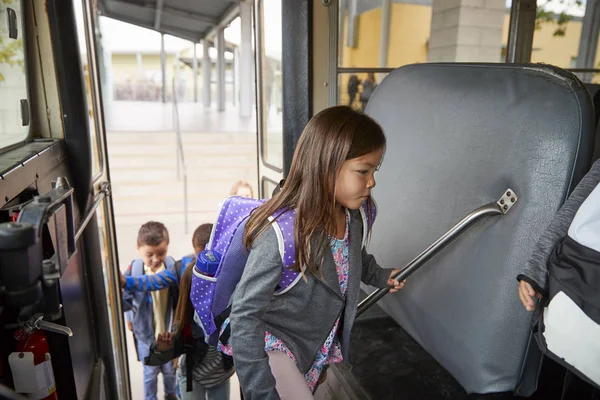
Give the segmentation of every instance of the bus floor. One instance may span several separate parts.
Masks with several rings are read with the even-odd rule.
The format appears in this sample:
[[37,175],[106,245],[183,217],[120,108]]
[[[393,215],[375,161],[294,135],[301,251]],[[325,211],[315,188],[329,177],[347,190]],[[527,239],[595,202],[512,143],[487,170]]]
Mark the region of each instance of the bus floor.
[[[350,347],[350,368],[339,366],[331,367],[326,382],[318,391],[330,393],[320,398],[361,400],[365,399],[426,400],[450,399],[455,400],[500,400],[521,398],[508,393],[480,395],[469,395],[452,376],[407,333],[376,304],[358,319],[354,325]],[[530,399],[538,400],[559,400],[563,399],[592,400],[600,400],[600,393],[595,392],[593,388],[576,377],[572,376],[572,381],[563,397],[564,368],[545,358],[536,393]]]

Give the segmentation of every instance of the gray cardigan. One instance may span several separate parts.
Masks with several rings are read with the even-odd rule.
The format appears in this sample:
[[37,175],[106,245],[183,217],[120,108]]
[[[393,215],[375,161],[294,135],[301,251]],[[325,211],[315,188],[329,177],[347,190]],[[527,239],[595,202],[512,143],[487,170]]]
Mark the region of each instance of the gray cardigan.
[[274,292],[280,278],[282,263],[275,231],[271,228],[261,235],[254,243],[241,279],[235,291],[230,319],[232,336],[231,340],[234,362],[245,400],[266,399],[279,399],[265,349],[265,331],[269,331],[284,343],[296,357],[299,371],[306,373],[331,330],[337,318],[341,316],[342,320],[338,336],[340,340],[344,359],[348,359],[350,336],[359,300],[360,281],[376,287],[386,287],[392,269],[382,269],[376,262],[374,257],[361,248],[362,222],[358,211],[352,211],[349,232],[349,273],[348,286],[345,302],[341,294],[333,256],[330,251],[326,252],[322,268],[323,276],[308,274],[286,293],[275,296]]
[[594,163],[590,171],[585,175],[561,208],[554,217],[535,245],[531,256],[518,276],[518,280],[524,280],[530,283],[535,290],[546,296],[547,290],[547,262],[556,243],[566,235],[572,221],[580,206],[598,184],[600,181],[600,160]]

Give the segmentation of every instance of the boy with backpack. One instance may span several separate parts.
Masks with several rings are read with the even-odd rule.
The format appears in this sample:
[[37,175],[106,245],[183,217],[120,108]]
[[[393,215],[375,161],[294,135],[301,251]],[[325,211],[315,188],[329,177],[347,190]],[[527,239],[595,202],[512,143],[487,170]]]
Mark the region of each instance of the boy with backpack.
[[[139,362],[150,356],[150,347],[158,334],[169,330],[171,325],[173,308],[172,295],[169,288],[152,292],[146,290],[150,288],[139,288],[144,290],[135,293],[124,291],[123,298],[124,308],[128,329],[133,332]],[[175,262],[173,258],[167,256],[169,241],[168,231],[162,223],[151,221],[142,225],[138,233],[137,246],[139,257],[131,263],[121,280],[128,276],[133,278],[158,274],[173,268]],[[160,366],[152,366],[144,365],[144,391],[146,400],[157,400],[157,380],[159,372],[163,372],[166,400],[177,400],[175,371],[173,361]]]
[[172,299],[173,309],[176,309],[179,292],[179,285],[185,269],[196,261],[197,254],[204,249],[210,238],[213,225],[206,223],[197,227],[192,236],[192,244],[194,252],[185,256],[180,260],[171,263],[170,256],[167,268],[153,275],[142,276],[120,275],[121,287],[127,292],[134,292],[142,290],[155,291],[170,288],[170,298]]
[[[167,269],[153,275],[131,276],[121,276],[121,285],[126,292],[135,292],[143,289],[151,291],[159,291],[169,288],[174,300],[176,310],[173,328],[176,333],[171,333],[167,330],[160,332],[157,338],[159,343],[165,343],[160,341],[161,335],[171,337],[171,345],[168,351],[159,348],[156,340],[150,347],[150,351],[143,360],[145,366],[152,365],[161,365],[183,354],[182,363],[179,367],[177,393],[180,398],[187,399],[202,394],[201,398],[217,400],[229,398],[229,378],[235,371],[232,360],[227,363],[227,357],[219,353],[216,349],[205,344],[201,330],[192,323],[193,318],[189,312],[193,313],[191,304],[179,304],[186,299],[188,303],[190,298],[191,273],[184,274],[189,268],[193,268],[198,253],[202,252],[209,241],[213,226],[212,224],[202,224],[194,232],[192,238],[193,253],[185,256]],[[199,340],[187,338],[193,334],[197,335]],[[183,333],[188,334],[184,342]]]

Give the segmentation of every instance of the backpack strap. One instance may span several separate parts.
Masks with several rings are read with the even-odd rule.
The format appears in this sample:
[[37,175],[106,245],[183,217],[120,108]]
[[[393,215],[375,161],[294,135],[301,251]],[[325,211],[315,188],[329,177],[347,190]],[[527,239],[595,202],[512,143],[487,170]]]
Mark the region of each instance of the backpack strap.
[[167,256],[164,263],[165,265],[165,269],[171,269],[176,262],[176,261],[173,257],[169,256]]
[[282,274],[274,295],[280,295],[290,290],[302,277],[301,273],[293,269],[296,260],[295,241],[295,235],[294,231],[296,210],[287,210],[269,218],[276,235],[278,241],[279,251],[282,258]]
[[181,261],[181,265],[179,270],[177,271],[179,274],[179,278],[181,279],[183,273],[188,265],[195,263],[195,258],[193,254],[189,254],[191,255],[184,256]]
[[132,262],[131,267],[131,276],[139,276],[144,275],[144,263],[142,259],[138,258]]
[[368,241],[371,230],[375,221],[376,216],[377,212],[377,207],[375,201],[371,198],[371,202],[367,201],[362,204],[359,210],[361,215],[363,226],[362,248],[364,248]]
[[[282,275],[275,291],[275,295],[280,295],[285,293],[291,289],[302,277],[302,273],[292,269],[296,260],[294,225],[296,213],[295,210],[287,210],[269,218],[275,231],[277,238],[280,252],[282,259]],[[376,205],[373,199],[371,202],[367,201],[359,208],[363,225],[362,249],[366,246],[376,215]]]
[[186,392],[192,392],[193,388],[192,381],[193,383],[193,370],[196,362],[202,362],[207,352],[207,345],[202,341],[200,342],[200,346],[198,346],[199,342],[194,337],[191,328],[191,324],[188,323],[182,331],[182,338],[184,354],[186,355],[186,377],[187,381],[186,388]]

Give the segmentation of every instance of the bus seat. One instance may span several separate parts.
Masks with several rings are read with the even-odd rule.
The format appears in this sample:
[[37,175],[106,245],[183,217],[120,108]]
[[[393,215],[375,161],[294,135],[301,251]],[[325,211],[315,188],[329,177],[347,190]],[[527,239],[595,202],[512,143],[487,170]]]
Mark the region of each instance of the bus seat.
[[[417,64],[403,67],[393,71],[383,80],[369,101],[366,112],[381,124],[387,136],[387,149],[374,193],[380,217],[375,224],[369,248],[383,267],[401,267],[414,258],[472,210],[499,198],[508,187],[514,190],[520,199],[507,215],[486,218],[469,229],[409,278],[404,290],[382,299],[379,304],[389,314],[471,393],[481,394],[514,391],[527,395],[535,390],[541,358],[534,343],[530,348],[531,314],[525,311],[518,298],[516,277],[530,255],[534,243],[576,184],[589,169],[595,133],[594,108],[582,83],[573,74],[547,65],[459,64]],[[526,385],[519,379],[526,373],[533,376]]]

